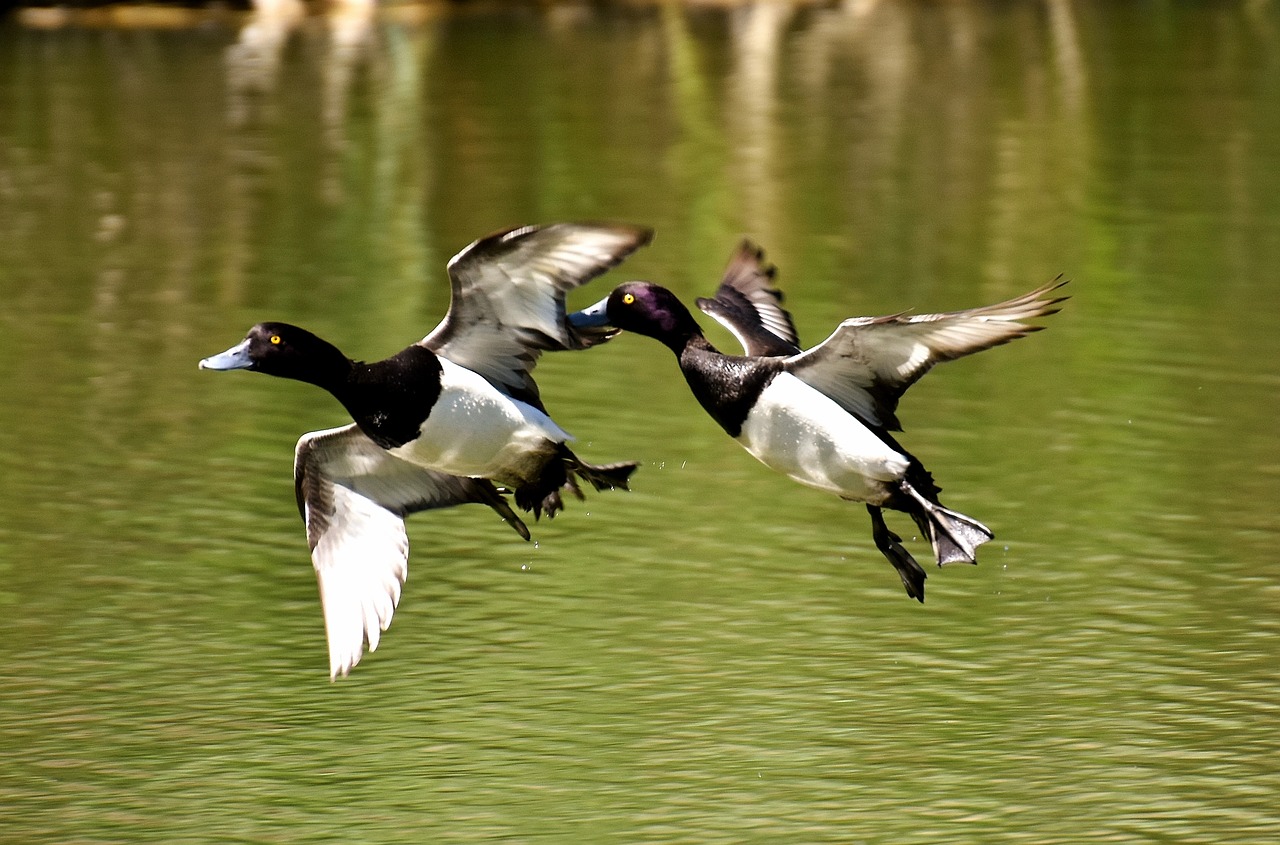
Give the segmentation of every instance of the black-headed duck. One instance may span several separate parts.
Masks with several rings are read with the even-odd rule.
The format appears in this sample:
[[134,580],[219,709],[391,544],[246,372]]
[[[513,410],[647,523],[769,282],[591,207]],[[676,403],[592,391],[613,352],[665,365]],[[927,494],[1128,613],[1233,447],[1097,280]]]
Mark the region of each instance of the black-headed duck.
[[199,362],[204,370],[246,369],[315,384],[337,397],[355,421],[352,425],[304,434],[296,446],[295,489],[320,587],[333,678],[346,674],[360,661],[366,640],[371,651],[390,623],[407,573],[408,545],[403,519],[409,513],[467,503],[487,504],[527,541],[529,532],[494,483],[510,490],[521,509],[551,516],[562,507],[562,488],[581,497],[576,478],[598,489],[625,488],[636,463],[587,464],[565,445],[571,437],[549,417],[530,372],[542,350],[583,349],[608,337],[608,332],[576,328],[566,320],[565,294],[608,270],[651,239],[651,229],[628,225],[560,223],[511,229],[473,242],[448,263],[452,300],[445,318],[430,334],[387,359],[373,363],[354,362],[334,346],[306,330],[284,323],[258,323],[237,346]]
[[672,292],[653,283],[623,283],[597,304],[569,317],[579,328],[620,329],[656,338],[672,350],[695,397],[713,419],[759,461],[800,483],[866,505],[872,521],[872,540],[897,571],[909,596],[924,602],[925,572],[885,523],[882,507],[910,514],[931,544],[938,565],[954,562],[976,563],[976,549],[994,535],[979,521],[943,507],[931,474],[889,434],[901,429],[896,413],[899,397],[935,364],[997,346],[1042,328],[1022,322],[1056,313],[1063,298],[1052,293],[1067,282],[1057,279],[1024,295],[994,305],[949,313],[848,318],[826,341],[804,352],[790,314],[781,306],[782,294],[773,284],[775,269],[764,264],[762,251],[745,241],[731,260],[714,298],[697,300],[701,309],[724,324],[742,344],[746,355],[723,355],[707,340],[693,316]]

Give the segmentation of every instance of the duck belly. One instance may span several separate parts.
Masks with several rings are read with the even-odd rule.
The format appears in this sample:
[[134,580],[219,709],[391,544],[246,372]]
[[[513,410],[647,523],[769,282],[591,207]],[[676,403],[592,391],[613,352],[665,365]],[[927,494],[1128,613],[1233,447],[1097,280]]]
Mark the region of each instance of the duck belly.
[[390,451],[398,457],[415,464],[455,475],[486,478],[518,486],[537,478],[549,459],[557,453],[557,445],[573,438],[544,413],[503,393],[478,374],[442,358],[441,393],[415,439]]
[[780,373],[764,390],[744,421],[738,441],[762,463],[802,484],[850,499],[879,505],[889,498],[892,482],[900,480],[907,471],[909,460],[885,443],[863,423],[825,395],[788,373]]

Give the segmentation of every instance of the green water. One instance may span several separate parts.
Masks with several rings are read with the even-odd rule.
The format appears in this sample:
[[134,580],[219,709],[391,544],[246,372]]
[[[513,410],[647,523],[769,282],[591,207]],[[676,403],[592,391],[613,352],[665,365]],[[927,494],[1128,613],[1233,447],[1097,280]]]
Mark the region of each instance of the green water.
[[[10,842],[894,842],[1272,842],[1280,829],[1280,435],[1280,16],[1269,3],[1057,3],[864,3],[815,10],[482,10],[341,24],[314,17],[292,32],[230,18],[172,30],[0,26],[0,841]],[[594,494],[522,542],[481,507],[412,517],[410,580],[384,644],[341,683],[330,684],[316,587],[292,494],[292,448],[300,433],[345,422],[340,406],[306,384],[195,369],[261,318],[304,324],[361,358],[379,358],[426,334],[448,307],[444,262],[473,238],[511,224],[564,219],[617,218],[655,226],[655,243],[572,301],[584,305],[624,278],[653,278],[688,299],[710,291],[739,237],[755,237],[776,263],[804,341],[816,344],[845,316],[993,303],[1066,273],[1074,299],[1035,337],[935,370],[905,398],[903,439],[945,487],[946,502],[995,529],[978,565],[930,572],[927,604],[911,602],[871,542],[865,510],[775,476],[730,441],[696,406],[665,348],[631,335],[590,353],[546,356],[536,371],[548,406],[588,460],[641,460],[631,493]]]

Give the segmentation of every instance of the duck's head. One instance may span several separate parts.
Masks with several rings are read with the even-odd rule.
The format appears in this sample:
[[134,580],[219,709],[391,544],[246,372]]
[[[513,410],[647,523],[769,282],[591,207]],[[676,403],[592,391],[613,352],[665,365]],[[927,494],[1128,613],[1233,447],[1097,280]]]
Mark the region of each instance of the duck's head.
[[199,362],[200,369],[221,370],[245,369],[322,385],[338,372],[345,371],[350,362],[337,348],[307,330],[286,323],[264,322],[251,328],[242,342],[219,354],[204,359]]
[[659,285],[634,280],[618,286],[604,299],[592,306],[569,316],[569,320],[575,327],[586,328],[610,327],[653,337],[677,350],[692,337],[701,336],[701,330],[689,311],[674,293]]

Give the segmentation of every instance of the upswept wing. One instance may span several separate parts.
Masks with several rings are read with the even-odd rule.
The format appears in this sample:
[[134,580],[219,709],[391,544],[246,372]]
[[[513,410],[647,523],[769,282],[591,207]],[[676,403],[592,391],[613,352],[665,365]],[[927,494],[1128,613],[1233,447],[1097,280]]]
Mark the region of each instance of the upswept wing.
[[957,358],[1014,340],[1044,327],[1028,325],[1021,322],[1058,313],[1057,305],[1069,297],[1052,295],[1067,282],[1060,278],[1019,297],[990,306],[939,314],[862,317],[845,320],[824,343],[786,361],[786,369],[866,422],[892,430],[901,429],[895,413],[899,398],[907,389],[937,363]]
[[295,455],[295,489],[319,583],[329,650],[331,678],[346,674],[360,661],[366,641],[371,652],[378,647],[381,632],[387,630],[407,576],[408,540],[402,518],[410,513],[468,503],[487,503],[526,540],[530,532],[489,481],[447,475],[412,465],[389,454],[352,425],[305,434],[298,442]]
[[507,394],[541,408],[538,389],[530,374],[542,350],[584,349],[617,333],[576,329],[566,320],[565,299],[567,292],[604,273],[651,239],[652,229],[624,224],[559,223],[543,226],[528,226],[504,231],[476,241],[457,254],[447,265],[451,283],[451,306],[443,322],[421,342],[437,354],[478,373]]
[[790,313],[782,307],[783,293],[774,286],[776,267],[765,262],[763,250],[748,240],[744,240],[730,260],[714,298],[697,298],[697,306],[733,333],[749,356],[790,356],[800,352],[798,335]]

